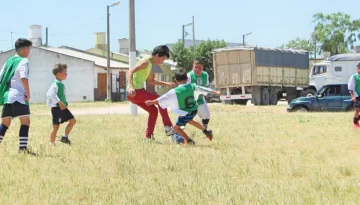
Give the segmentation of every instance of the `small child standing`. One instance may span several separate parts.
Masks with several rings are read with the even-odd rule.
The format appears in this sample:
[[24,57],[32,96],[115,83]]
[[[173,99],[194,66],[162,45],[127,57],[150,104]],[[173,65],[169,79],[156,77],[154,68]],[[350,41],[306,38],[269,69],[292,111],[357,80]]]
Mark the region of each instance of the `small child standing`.
[[69,139],[69,135],[72,129],[76,123],[76,121],[74,117],[67,107],[68,105],[66,98],[65,90],[65,86],[62,81],[67,78],[67,64],[55,64],[55,65],[52,71],[56,79],[54,81],[51,85],[47,92],[47,105],[51,108],[52,118],[53,129],[50,135],[50,145],[55,145],[55,141],[57,133],[61,124],[65,122],[69,122],[65,130],[65,135],[63,135],[60,141],[66,144],[71,145],[71,141]]
[[194,126],[203,131],[203,132],[207,137],[210,141],[213,138],[212,131],[207,129],[203,125],[198,122],[194,121],[193,119],[197,114],[198,107],[197,100],[199,96],[210,93],[220,95],[220,93],[204,87],[198,86],[194,83],[190,84],[187,84],[188,78],[187,73],[185,69],[180,69],[176,71],[175,76],[176,83],[178,87],[171,90],[165,94],[155,100],[149,100],[144,103],[149,106],[156,104],[159,104],[160,107],[164,109],[170,107],[172,111],[179,115],[179,117],[173,129],[184,139],[184,144],[195,144],[193,140],[181,129],[181,126],[184,126],[188,123]]

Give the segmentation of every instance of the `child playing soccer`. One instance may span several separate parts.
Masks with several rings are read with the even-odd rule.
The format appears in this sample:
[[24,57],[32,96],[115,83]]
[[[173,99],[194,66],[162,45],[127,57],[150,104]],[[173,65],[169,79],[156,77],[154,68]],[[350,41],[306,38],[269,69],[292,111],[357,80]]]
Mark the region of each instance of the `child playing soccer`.
[[19,117],[21,124],[19,134],[19,151],[28,154],[35,154],[27,149],[30,120],[30,107],[29,109],[30,90],[28,81],[29,75],[29,61],[27,58],[29,55],[32,42],[26,39],[18,39],[15,43],[16,55],[8,59],[0,71],[0,105],[3,105],[2,116],[1,114],[2,121],[0,128],[0,143],[1,143],[10,125],[13,118]]
[[[146,80],[149,84],[156,85],[160,85],[172,87],[177,86],[173,83],[156,80],[152,77],[151,72],[153,65],[159,65],[163,63],[163,61],[169,58],[169,48],[165,45],[162,45],[155,47],[152,53],[152,57],[146,60],[141,61],[133,68],[129,70],[128,75],[128,79],[129,79],[127,88],[128,94],[128,100],[142,108],[149,113],[149,115],[146,132],[145,139],[148,140],[154,140],[153,133],[155,128],[155,124],[158,116],[158,109],[155,105],[150,106],[146,106],[145,103],[146,100],[153,100],[159,97],[158,95],[149,92],[144,89],[143,85]],[[163,109],[159,108],[160,115],[162,116],[162,120],[165,127],[165,133],[168,137],[175,133],[170,119],[168,114],[167,109]]]
[[151,106],[155,104],[159,104],[163,108],[171,107],[172,111],[179,115],[179,117],[174,128],[179,135],[184,138],[184,144],[194,144],[194,141],[179,127],[184,126],[188,123],[194,126],[203,131],[204,134],[212,141],[212,132],[199,123],[193,120],[197,113],[198,107],[196,100],[202,95],[209,93],[213,93],[220,96],[220,93],[207,88],[202,87],[195,84],[187,84],[188,79],[187,74],[185,69],[178,69],[175,74],[175,79],[178,87],[171,90],[159,98],[154,100],[150,100],[146,101],[146,105]]
[[360,127],[359,124],[360,103],[360,63],[358,63],[357,66],[357,73],[356,73],[350,77],[348,84],[348,89],[350,92],[354,106],[355,107],[354,114],[353,123],[354,129],[358,129]]
[[60,141],[66,144],[71,145],[71,141],[69,139],[69,135],[72,129],[76,123],[76,121],[74,117],[67,107],[68,105],[66,98],[65,90],[65,86],[62,81],[67,79],[67,64],[56,64],[55,65],[52,71],[56,79],[53,82],[47,92],[47,105],[51,108],[52,118],[53,129],[50,135],[50,145],[55,145],[55,141],[57,133],[61,124],[65,122],[69,122],[65,130],[65,134],[62,137]]
[[[199,86],[205,87],[209,87],[210,86],[209,77],[207,72],[203,71],[204,67],[202,62],[200,60],[196,60],[193,62],[193,66],[192,71],[191,71],[187,74],[188,78],[187,84],[188,83],[189,84],[194,83]],[[207,129],[210,118],[210,112],[204,97],[204,95],[200,95],[197,101],[198,107],[198,114],[201,119],[202,119],[202,123],[205,128]]]

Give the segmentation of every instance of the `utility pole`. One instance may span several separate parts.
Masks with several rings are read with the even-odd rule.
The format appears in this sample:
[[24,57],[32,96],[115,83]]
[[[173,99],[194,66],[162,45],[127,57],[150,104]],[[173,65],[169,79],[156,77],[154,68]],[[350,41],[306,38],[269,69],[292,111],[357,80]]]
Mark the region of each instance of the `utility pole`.
[[194,20],[194,16],[192,16],[192,24],[193,38],[193,45],[195,48],[195,31]]
[[109,21],[110,16],[109,11],[110,7],[108,4],[107,9],[107,98],[110,102],[111,100],[111,85],[110,62],[110,19]]
[[107,9],[107,98],[110,102],[111,100],[111,91],[112,93],[111,87],[111,83],[110,62],[110,12],[109,14],[110,7],[112,7],[116,6],[120,4],[120,2],[118,1],[109,6],[108,4]]
[[48,43],[48,27],[46,27],[46,46],[48,47],[49,46]]
[[185,46],[185,25],[182,25],[182,41],[184,48]]
[[[129,69],[133,68],[135,66],[136,62],[136,39],[135,30],[135,5],[134,0],[129,0],[129,39],[130,43],[129,58]],[[134,104],[130,102],[130,111],[131,115],[136,116],[137,114],[137,106]],[[128,82],[129,78],[128,80],[127,78],[127,84]]]
[[245,34],[243,34],[243,38],[242,43],[244,47],[245,45]]
[[12,36],[12,31],[11,33],[11,40],[12,50],[14,48]]

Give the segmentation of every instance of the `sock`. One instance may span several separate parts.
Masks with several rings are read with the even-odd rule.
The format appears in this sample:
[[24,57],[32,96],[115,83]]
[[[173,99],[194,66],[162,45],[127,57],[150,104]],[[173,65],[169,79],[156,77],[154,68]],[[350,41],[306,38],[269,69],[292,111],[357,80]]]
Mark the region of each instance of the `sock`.
[[205,128],[208,128],[209,120],[211,119],[202,119],[202,123]]
[[68,135],[63,134],[65,135],[61,136],[64,138],[68,138]]
[[25,149],[27,149],[28,139],[29,126],[25,125],[21,125],[19,135],[19,148],[20,150]]
[[[353,121],[354,124],[357,125],[359,120],[359,118],[354,118]],[[1,133],[0,132],[0,134],[1,134]]]
[[5,135],[8,128],[9,127],[4,126],[6,125],[1,124],[0,127],[0,143],[1,143]]

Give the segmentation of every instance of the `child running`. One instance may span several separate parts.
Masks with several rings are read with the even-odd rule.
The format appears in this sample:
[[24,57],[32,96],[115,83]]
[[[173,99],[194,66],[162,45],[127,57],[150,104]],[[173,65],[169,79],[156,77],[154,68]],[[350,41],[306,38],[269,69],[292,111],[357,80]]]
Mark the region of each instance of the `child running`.
[[357,66],[357,73],[353,74],[350,78],[348,82],[348,89],[350,93],[355,109],[354,110],[354,114],[353,123],[354,129],[358,129],[360,127],[359,124],[360,103],[360,63],[358,63]]
[[53,129],[50,135],[50,145],[55,146],[55,141],[57,133],[61,124],[65,122],[69,122],[65,130],[65,134],[62,137],[60,141],[66,144],[71,145],[71,141],[69,139],[69,135],[72,129],[76,123],[76,121],[74,117],[67,107],[69,106],[66,99],[65,86],[62,81],[67,79],[67,64],[55,64],[55,65],[52,71],[56,79],[53,82],[47,92],[47,105],[51,108],[52,118]]
[[28,143],[28,137],[30,122],[30,106],[29,108],[30,91],[28,79],[29,77],[29,61],[27,58],[30,53],[30,47],[32,46],[32,42],[26,39],[18,39],[15,43],[16,55],[8,59],[0,71],[0,105],[3,105],[2,116],[2,122],[0,126],[0,143],[1,143],[10,125],[13,118],[19,117],[21,124],[19,134],[19,152],[27,154],[36,155],[27,149]]
[[174,128],[176,132],[184,139],[184,145],[191,144],[196,144],[181,128],[181,126],[184,126],[188,123],[194,126],[203,131],[210,141],[213,138],[212,131],[206,128],[201,124],[193,120],[197,113],[198,108],[197,99],[202,95],[209,93],[220,95],[220,93],[207,88],[202,87],[195,84],[187,84],[188,79],[187,74],[185,69],[180,69],[176,71],[175,76],[176,83],[178,87],[171,90],[157,99],[153,100],[148,100],[144,103],[149,106],[154,106],[152,105],[157,104],[164,109],[170,107],[175,113],[179,115],[176,124]]
[[[188,74],[188,79],[187,83],[189,84],[194,83],[199,86],[205,87],[209,87],[210,85],[208,72],[203,71],[204,69],[203,63],[199,60],[194,60],[193,63],[192,72],[191,70]],[[198,107],[198,114],[201,119],[202,119],[202,123],[205,128],[208,128],[208,126],[210,119],[210,112],[207,104],[205,100],[204,95],[200,95],[197,101]]]
[[151,106],[146,106],[145,101],[149,100],[153,100],[159,97],[157,94],[151,93],[147,91],[143,88],[143,85],[146,81],[150,84],[155,85],[159,85],[171,87],[177,86],[171,82],[166,82],[155,80],[151,74],[152,69],[153,65],[158,65],[162,64],[165,60],[169,58],[170,54],[169,48],[165,45],[161,45],[154,48],[152,53],[152,57],[146,60],[141,61],[134,67],[129,70],[128,75],[128,79],[129,79],[127,87],[128,95],[128,100],[142,108],[149,113],[147,127],[145,136],[145,140],[155,140],[153,133],[155,128],[155,124],[158,116],[158,112],[160,112],[165,129],[165,133],[168,137],[175,133],[170,119],[168,114],[167,109],[163,109],[159,108],[159,111],[157,107],[153,105]]

